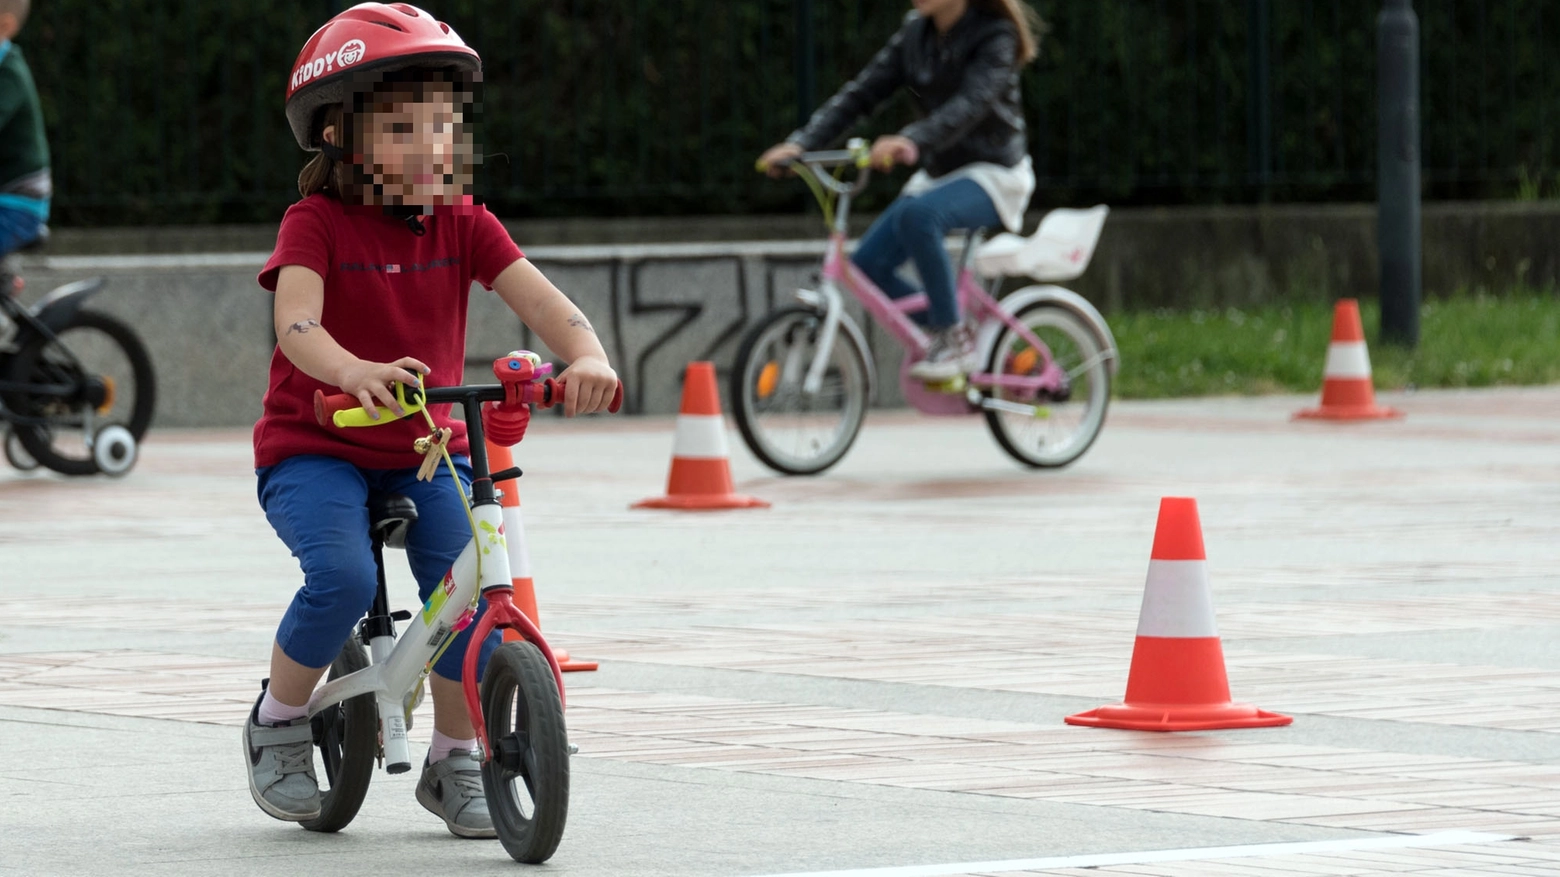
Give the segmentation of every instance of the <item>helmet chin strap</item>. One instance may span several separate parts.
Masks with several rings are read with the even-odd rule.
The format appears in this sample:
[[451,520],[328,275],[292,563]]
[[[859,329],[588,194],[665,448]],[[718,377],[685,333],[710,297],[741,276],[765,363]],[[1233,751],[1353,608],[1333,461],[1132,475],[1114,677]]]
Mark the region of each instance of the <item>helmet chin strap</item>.
[[403,220],[411,232],[418,237],[426,234],[426,228],[420,217],[424,215],[423,208],[413,205],[385,205],[383,209],[386,214]]

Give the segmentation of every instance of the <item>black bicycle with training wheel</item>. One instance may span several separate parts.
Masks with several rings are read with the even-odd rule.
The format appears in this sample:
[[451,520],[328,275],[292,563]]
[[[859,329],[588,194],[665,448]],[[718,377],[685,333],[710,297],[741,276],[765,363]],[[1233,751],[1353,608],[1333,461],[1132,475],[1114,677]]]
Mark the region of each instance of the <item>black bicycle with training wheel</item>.
[[103,278],[83,280],[58,287],[30,306],[18,300],[24,284],[19,275],[0,267],[0,421],[5,458],[17,469],[28,472],[41,466],[68,476],[125,475],[135,463],[139,443],[151,423],[156,397],[155,373],[146,347],[131,328],[113,317],[84,307],[85,302],[104,288]]

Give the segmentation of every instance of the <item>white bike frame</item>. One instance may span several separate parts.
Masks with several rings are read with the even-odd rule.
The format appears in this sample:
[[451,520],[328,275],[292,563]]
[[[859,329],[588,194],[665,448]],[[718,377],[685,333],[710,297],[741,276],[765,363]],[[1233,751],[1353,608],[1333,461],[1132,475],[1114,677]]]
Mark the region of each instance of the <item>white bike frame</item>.
[[[370,666],[329,682],[316,690],[307,705],[310,718],[327,707],[364,694],[375,695],[385,770],[395,775],[411,769],[404,701],[421,679],[431,660],[445,641],[472,623],[479,594],[491,587],[512,587],[501,505],[487,504],[472,509],[480,537],[469,542],[419,611],[411,618],[398,643],[395,635],[376,636],[369,642]],[[481,581],[478,577],[478,551],[481,556]]]

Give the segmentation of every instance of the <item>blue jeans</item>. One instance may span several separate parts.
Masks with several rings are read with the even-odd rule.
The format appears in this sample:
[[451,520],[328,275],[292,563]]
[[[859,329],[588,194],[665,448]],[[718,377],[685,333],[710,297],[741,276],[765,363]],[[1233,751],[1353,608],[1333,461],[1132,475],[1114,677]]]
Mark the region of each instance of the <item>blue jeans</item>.
[[0,206],[0,258],[35,240],[38,236],[44,223],[42,219],[27,211]]
[[930,306],[923,324],[936,331],[956,325],[959,318],[954,267],[943,243],[950,230],[1000,226],[1001,220],[990,196],[974,180],[960,179],[915,196],[900,196],[882,213],[861,240],[851,259],[884,293],[897,300],[917,291],[895,273],[907,259],[913,261],[925,287]]
[[[416,469],[364,470],[346,461],[327,456],[300,455],[257,471],[259,501],[270,523],[300,563],[305,579],[277,629],[276,641],[289,658],[309,668],[329,665],[372,604],[378,584],[369,531],[367,500],[370,490],[407,495],[417,505],[418,519],[407,531],[406,553],[424,603],[471,538],[464,500],[453,492],[447,465],[441,462],[435,478],[427,483],[416,479]],[[446,650],[433,669],[442,677],[457,681],[475,620]],[[501,639],[500,631],[494,631],[483,645],[479,674]],[[467,492],[472,478],[468,459],[455,456],[457,473]],[[487,609],[483,600],[478,616]]]

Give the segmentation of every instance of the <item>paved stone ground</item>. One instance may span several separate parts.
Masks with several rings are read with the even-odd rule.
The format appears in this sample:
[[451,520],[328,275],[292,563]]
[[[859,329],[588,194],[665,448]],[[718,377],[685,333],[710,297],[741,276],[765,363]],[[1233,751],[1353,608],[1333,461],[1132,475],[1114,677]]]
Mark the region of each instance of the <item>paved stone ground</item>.
[[[922,874],[1313,875],[1560,873],[1560,510],[1560,388],[1394,396],[1408,421],[1344,426],[1288,423],[1301,398],[1117,404],[1099,444],[1071,469],[1029,474],[1008,463],[976,420],[939,421],[876,414],[844,464],[821,479],[770,478],[737,446],[732,466],[743,489],[774,501],[770,511],[691,516],[627,509],[664,486],[670,420],[540,421],[517,455],[545,632],[600,671],[568,676],[574,784],[568,830],[548,874],[746,876],[882,868],[882,877]],[[288,870],[507,873],[515,868],[495,842],[457,842],[413,801],[413,777],[377,775],[361,816],[341,835],[312,835],[259,814],[245,792],[237,728],[263,673],[270,634],[297,581],[296,567],[257,509],[243,432],[157,432],[125,481],[0,475],[0,874],[277,874]],[[1227,666],[1235,698],[1296,717],[1288,728],[1159,735],[1064,726],[1063,716],[1122,698],[1159,497],[1198,498]],[[393,562],[393,587],[409,603],[410,578]]]

